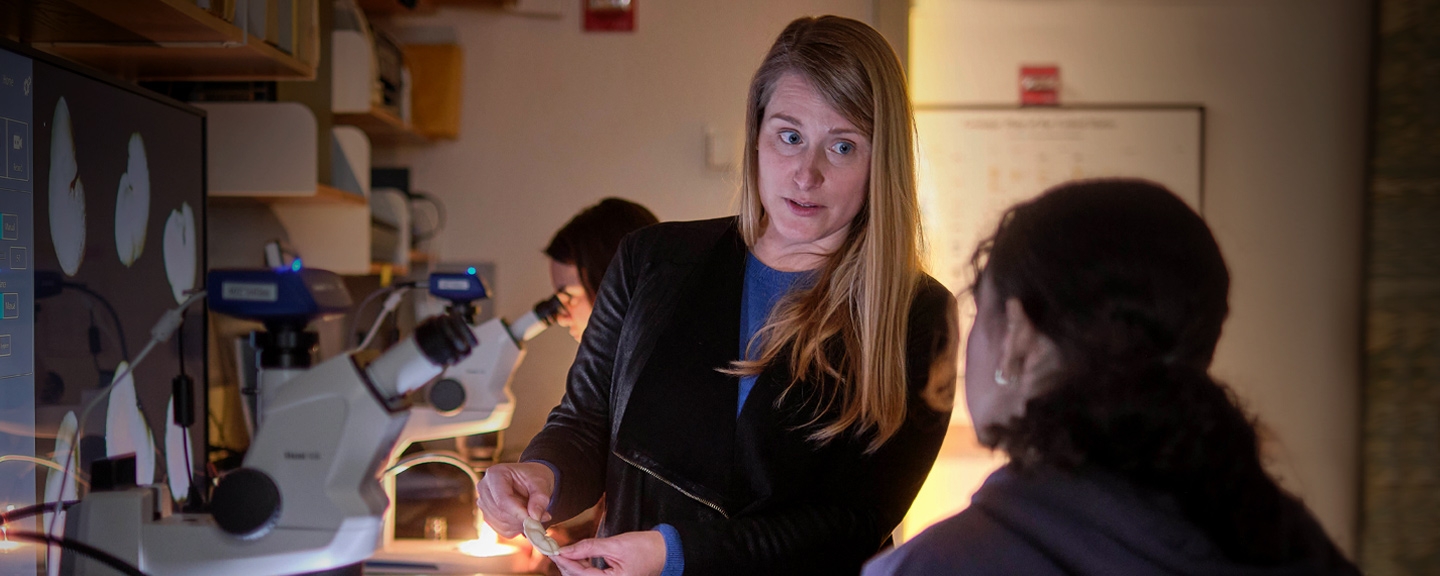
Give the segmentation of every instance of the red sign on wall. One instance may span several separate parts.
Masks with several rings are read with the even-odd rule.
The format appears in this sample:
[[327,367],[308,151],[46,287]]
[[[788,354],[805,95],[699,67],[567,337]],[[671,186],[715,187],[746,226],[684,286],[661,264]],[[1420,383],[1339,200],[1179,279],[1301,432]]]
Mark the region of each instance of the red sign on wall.
[[1060,83],[1058,66],[1022,66],[1020,70],[1019,85],[1022,106],[1052,106],[1059,105],[1058,95]]
[[637,0],[581,0],[583,12],[584,31],[619,32],[633,32],[635,25],[635,4]]

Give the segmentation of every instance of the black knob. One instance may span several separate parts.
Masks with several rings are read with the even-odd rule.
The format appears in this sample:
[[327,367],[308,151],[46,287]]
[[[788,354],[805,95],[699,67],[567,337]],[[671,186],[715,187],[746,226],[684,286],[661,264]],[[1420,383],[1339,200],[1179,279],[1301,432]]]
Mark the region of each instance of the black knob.
[[445,378],[437,381],[428,387],[427,394],[427,403],[437,412],[446,416],[452,415],[460,410],[466,402],[466,392],[462,384],[456,380],[449,378]]
[[218,525],[226,532],[245,540],[257,539],[267,534],[279,520],[282,505],[280,491],[274,481],[265,473],[256,469],[242,468],[222,477],[213,493],[212,502],[212,513]]
[[416,328],[414,335],[417,346],[432,363],[441,366],[451,366],[468,355],[478,342],[465,320],[455,315],[443,314],[429,319]]

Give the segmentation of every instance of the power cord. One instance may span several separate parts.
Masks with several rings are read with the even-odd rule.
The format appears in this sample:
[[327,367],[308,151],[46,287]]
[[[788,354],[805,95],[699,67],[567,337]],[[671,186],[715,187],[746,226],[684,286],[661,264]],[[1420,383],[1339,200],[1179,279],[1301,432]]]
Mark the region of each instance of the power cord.
[[184,324],[183,319],[176,338],[179,361],[179,374],[172,381],[173,420],[180,430],[187,482],[186,499],[193,493],[198,494],[201,506],[205,504],[205,491],[195,489],[194,467],[191,459],[190,428],[195,422],[194,399],[194,383],[185,370]]
[[15,531],[5,530],[6,536],[19,540],[41,543],[70,550],[98,561],[127,576],[148,576],[133,565],[107,552],[84,543],[68,539],[30,531]]
[[[60,285],[62,288],[75,290],[84,294],[100,304],[107,312],[110,317],[115,328],[122,358],[127,361],[130,359],[129,352],[125,339],[124,328],[114,308],[109,301],[100,294],[89,288],[85,284],[61,281]],[[91,328],[96,329],[92,307]],[[90,337],[93,341],[99,337],[93,333]],[[92,342],[92,348],[97,347],[98,343]]]
[[356,347],[357,350],[362,350],[368,347],[378,332],[384,321],[398,306],[405,293],[410,287],[401,289],[393,290],[386,298],[379,313],[365,337]]
[[143,574],[138,568],[103,551],[82,543],[28,531],[11,531],[7,528],[9,523],[47,512],[59,512],[81,502],[78,500],[64,500],[37,504],[0,513],[0,531],[6,538],[11,537],[21,540],[44,543],[59,546],[90,557],[126,574]]
[[354,347],[355,350],[363,349],[368,345],[385,317],[398,306],[399,294],[403,294],[403,291],[418,287],[418,283],[414,281],[404,281],[371,293],[355,308],[351,329],[346,332],[351,339],[355,333],[353,323],[361,318],[364,312],[375,299],[381,296],[387,296],[386,307],[382,307],[365,339]]
[[46,512],[58,512],[79,503],[81,500],[63,500],[36,504],[0,513],[0,525],[31,517]]
[[[76,452],[67,459],[61,475],[60,494],[64,494],[65,487],[71,476],[71,466],[78,457],[80,440],[84,438],[83,432],[90,413],[113,389],[115,384],[121,381],[132,372],[145,358],[157,343],[167,341],[183,321],[183,313],[189,306],[205,297],[206,291],[200,290],[193,293],[176,308],[166,311],[151,331],[151,339],[136,357],[134,361],[112,379],[111,384],[107,386],[85,406],[78,421],[72,449]],[[42,536],[49,538],[53,534],[60,514],[51,517],[50,524]],[[57,541],[57,545],[65,546]]]

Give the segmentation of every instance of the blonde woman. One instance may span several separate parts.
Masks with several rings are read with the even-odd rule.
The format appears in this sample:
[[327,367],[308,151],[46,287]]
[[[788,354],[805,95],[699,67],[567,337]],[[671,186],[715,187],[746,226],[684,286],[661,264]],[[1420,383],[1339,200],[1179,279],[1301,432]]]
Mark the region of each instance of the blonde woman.
[[901,520],[933,463],[947,426],[954,392],[956,343],[955,302],[946,289],[921,271],[919,218],[914,181],[914,126],[902,71],[893,50],[875,30],[858,21],[829,16],[795,20],[781,33],[753,79],[748,100],[745,175],[739,216],[706,221],[659,224],[628,235],[604,279],[561,403],[516,464],[491,467],[480,485],[479,503],[486,521],[503,534],[516,535],[527,517],[544,522],[568,518],[604,497],[608,508],[597,537],[563,548],[553,559],[565,574],[855,574]]

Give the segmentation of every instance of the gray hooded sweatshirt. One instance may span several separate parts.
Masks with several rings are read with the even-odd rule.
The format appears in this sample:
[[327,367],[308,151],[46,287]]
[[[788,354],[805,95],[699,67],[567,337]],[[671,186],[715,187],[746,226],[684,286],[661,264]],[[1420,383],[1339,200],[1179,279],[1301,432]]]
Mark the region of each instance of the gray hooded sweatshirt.
[[1201,530],[1183,517],[1173,498],[1141,490],[1115,476],[1099,471],[1069,472],[1042,466],[1021,470],[1009,465],[993,473],[975,494],[969,508],[933,526],[905,544],[868,562],[863,576],[941,575],[1196,575],[1239,576],[1360,575],[1356,567],[1343,557],[1303,505],[1290,499],[1286,514],[1294,514],[1293,560],[1274,566],[1246,566],[1229,561]]

